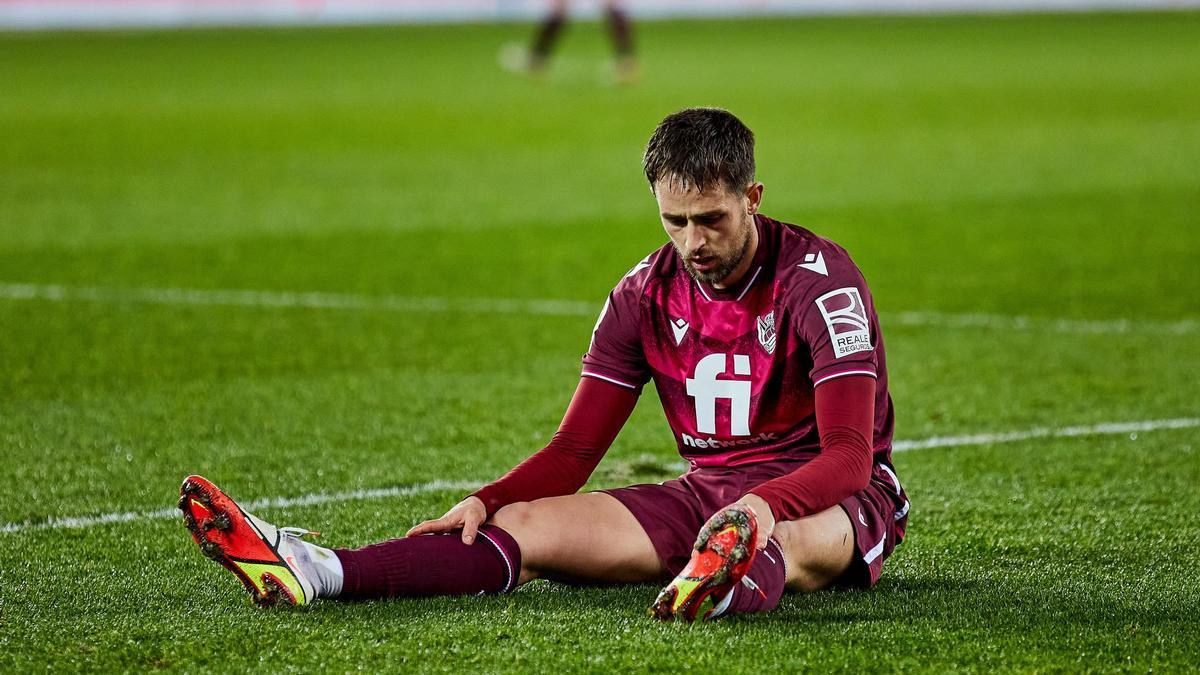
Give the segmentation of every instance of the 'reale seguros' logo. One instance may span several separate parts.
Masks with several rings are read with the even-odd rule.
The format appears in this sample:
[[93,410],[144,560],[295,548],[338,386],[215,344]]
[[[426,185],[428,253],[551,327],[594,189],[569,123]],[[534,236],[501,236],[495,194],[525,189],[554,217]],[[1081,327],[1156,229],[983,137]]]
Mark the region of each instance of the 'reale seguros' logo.
[[868,315],[859,290],[854,287],[845,287],[827,293],[817,298],[815,303],[820,310],[828,329],[835,358],[840,358],[858,352],[872,350]]

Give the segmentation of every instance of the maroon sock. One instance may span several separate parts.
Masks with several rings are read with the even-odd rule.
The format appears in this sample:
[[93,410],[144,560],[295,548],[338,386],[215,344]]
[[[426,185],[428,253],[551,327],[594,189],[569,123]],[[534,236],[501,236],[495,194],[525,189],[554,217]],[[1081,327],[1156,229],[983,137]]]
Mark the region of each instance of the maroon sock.
[[729,603],[720,602],[712,618],[737,613],[769,611],[778,605],[785,587],[786,571],[782,549],[776,540],[772,538],[764,549],[757,554],[751,567],[741,583],[737,584],[728,596]]
[[626,14],[615,6],[608,10],[608,20],[614,47],[617,55],[622,57],[633,56],[633,46],[631,22]]
[[339,599],[352,600],[511,592],[516,586],[519,578],[521,556],[517,542],[505,531],[493,525],[483,525],[473,545],[462,544],[460,531],[445,534],[427,535],[395,539],[355,550],[339,549],[334,551],[343,565],[344,581]]

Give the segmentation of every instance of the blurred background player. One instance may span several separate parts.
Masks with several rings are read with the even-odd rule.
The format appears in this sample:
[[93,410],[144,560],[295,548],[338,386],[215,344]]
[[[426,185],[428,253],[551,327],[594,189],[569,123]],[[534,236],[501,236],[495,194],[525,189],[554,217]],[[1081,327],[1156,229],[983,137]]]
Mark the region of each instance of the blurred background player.
[[[511,45],[505,48],[501,55],[501,63],[507,69],[536,75],[545,72],[550,57],[565,27],[568,18],[570,0],[551,0],[549,12],[539,25],[529,46]],[[613,46],[615,73],[618,81],[627,83],[637,79],[638,66],[634,52],[631,21],[628,14],[617,0],[605,0],[603,7]]]

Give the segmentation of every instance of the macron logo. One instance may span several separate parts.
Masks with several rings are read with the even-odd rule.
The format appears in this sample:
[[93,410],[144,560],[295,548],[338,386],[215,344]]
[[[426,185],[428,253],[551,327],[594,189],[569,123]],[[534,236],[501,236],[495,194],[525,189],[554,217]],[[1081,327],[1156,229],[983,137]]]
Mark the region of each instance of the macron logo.
[[652,254],[647,256],[641,261],[624,276],[631,277],[637,274],[638,272],[651,266],[649,260]]
[[675,341],[677,346],[681,343],[683,338],[686,334],[690,326],[683,318],[676,318],[671,324],[672,329]]
[[824,276],[828,276],[828,272],[826,264],[823,258],[823,253],[819,251],[816,253],[806,253],[804,261],[796,266],[815,272]]

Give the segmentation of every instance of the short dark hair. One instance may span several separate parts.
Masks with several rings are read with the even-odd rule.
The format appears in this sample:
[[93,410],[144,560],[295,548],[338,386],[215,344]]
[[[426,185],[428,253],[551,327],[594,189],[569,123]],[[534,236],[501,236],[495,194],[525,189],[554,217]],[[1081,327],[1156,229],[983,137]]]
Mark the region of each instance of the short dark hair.
[[652,189],[659,180],[677,181],[685,189],[694,187],[701,191],[722,184],[731,192],[739,193],[752,183],[755,175],[754,136],[750,129],[731,113],[723,109],[698,107],[681,110],[666,117],[656,128],[647,145],[643,160],[643,169]]

